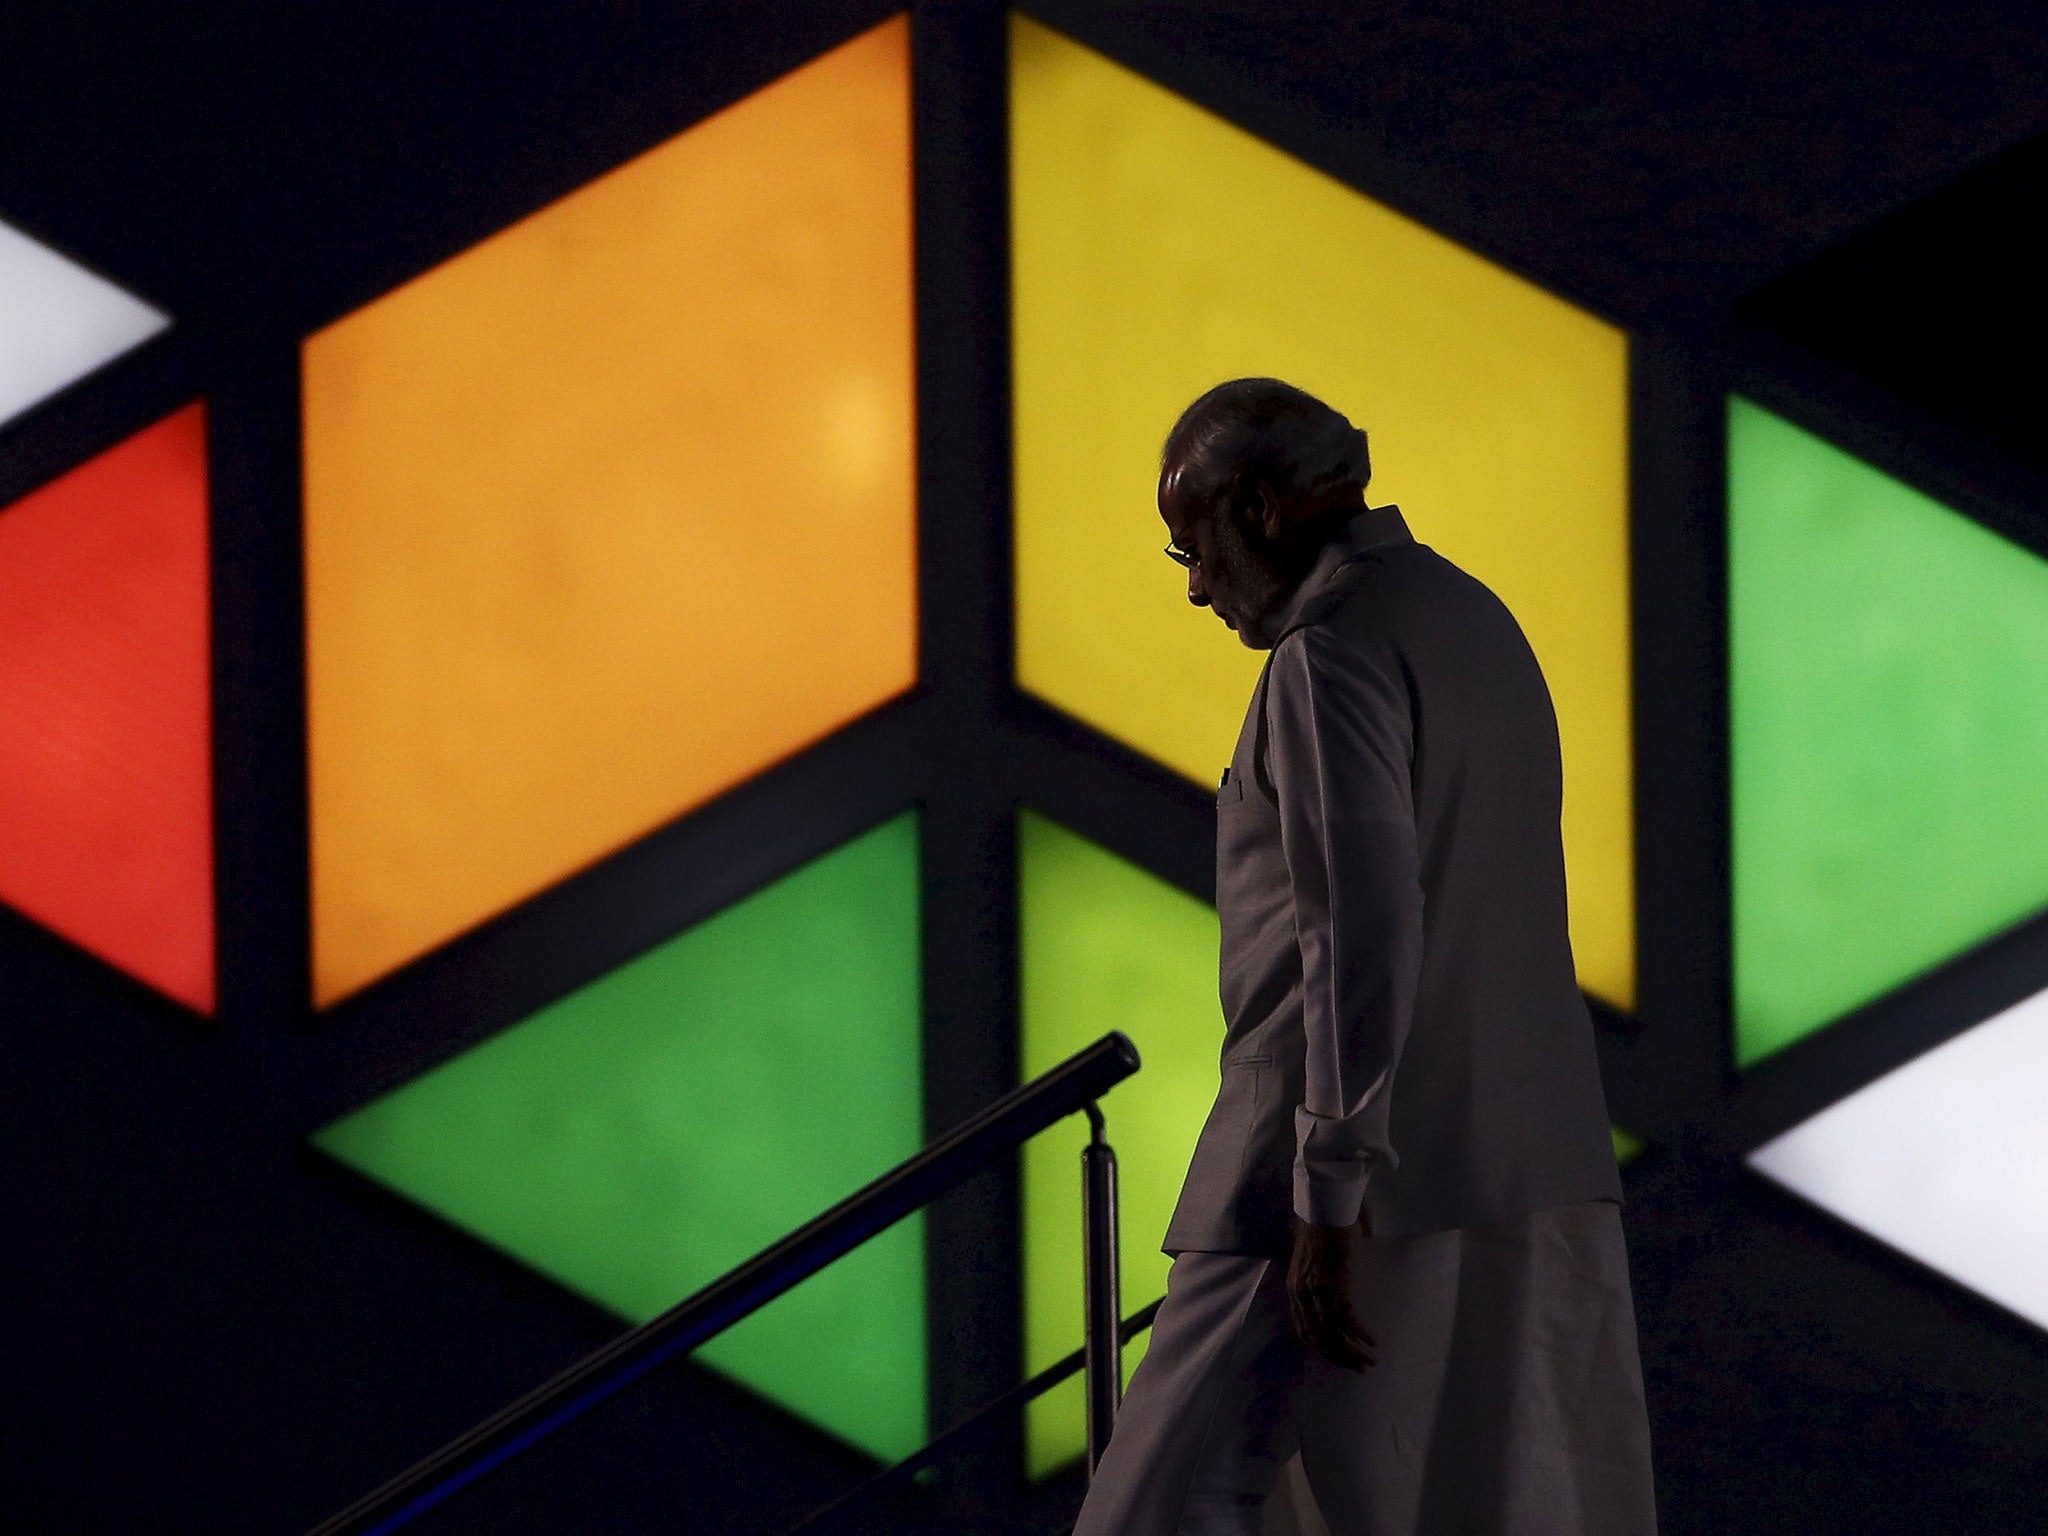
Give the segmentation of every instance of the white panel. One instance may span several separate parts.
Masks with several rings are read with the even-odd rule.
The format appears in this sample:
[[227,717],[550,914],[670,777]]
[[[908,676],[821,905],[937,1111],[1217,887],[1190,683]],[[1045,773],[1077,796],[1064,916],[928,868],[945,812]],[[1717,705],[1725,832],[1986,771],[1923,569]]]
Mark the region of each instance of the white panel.
[[15,416],[165,328],[170,317],[7,224],[0,221],[0,423]]
[[1868,1085],[1749,1154],[1750,1165],[1794,1192],[2037,1324],[2048,1328],[2048,991],[2042,991]]

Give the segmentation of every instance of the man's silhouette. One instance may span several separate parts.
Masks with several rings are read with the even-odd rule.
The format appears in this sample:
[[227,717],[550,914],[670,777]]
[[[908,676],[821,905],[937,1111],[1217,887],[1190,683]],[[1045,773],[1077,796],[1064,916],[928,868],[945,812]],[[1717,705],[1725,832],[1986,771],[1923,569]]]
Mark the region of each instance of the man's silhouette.
[[1175,1258],[1165,1299],[1075,1536],[1256,1533],[1283,1466],[1296,1455],[1332,1536],[1654,1536],[1655,1503],[1617,1175],[1588,1011],[1576,982],[1567,930],[1558,732],[1547,686],[1518,624],[1491,590],[1413,537],[1397,507],[1366,507],[1366,435],[1321,401],[1274,379],[1222,383],[1189,406],[1165,442],[1158,503],[1189,593],[1268,658],[1218,797],[1217,864],[1224,1036],[1220,1088],[1163,1245]]

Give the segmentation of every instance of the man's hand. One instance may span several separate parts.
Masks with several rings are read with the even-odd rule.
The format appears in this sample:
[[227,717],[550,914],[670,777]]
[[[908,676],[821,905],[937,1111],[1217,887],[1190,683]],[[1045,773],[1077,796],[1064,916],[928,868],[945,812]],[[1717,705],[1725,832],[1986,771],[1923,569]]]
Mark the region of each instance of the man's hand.
[[1352,1227],[1323,1227],[1296,1220],[1288,1280],[1291,1318],[1296,1332],[1304,1341],[1338,1366],[1361,1371],[1376,1362],[1377,1341],[1358,1321],[1350,1294],[1351,1267],[1366,1233],[1362,1222]]

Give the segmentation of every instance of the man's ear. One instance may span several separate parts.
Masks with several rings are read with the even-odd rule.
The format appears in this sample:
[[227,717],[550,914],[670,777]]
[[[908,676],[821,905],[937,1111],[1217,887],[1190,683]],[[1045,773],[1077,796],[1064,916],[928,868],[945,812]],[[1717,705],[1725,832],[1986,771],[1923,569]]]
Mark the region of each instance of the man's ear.
[[1279,543],[1285,526],[1280,498],[1267,480],[1261,479],[1254,483],[1248,509],[1269,543]]

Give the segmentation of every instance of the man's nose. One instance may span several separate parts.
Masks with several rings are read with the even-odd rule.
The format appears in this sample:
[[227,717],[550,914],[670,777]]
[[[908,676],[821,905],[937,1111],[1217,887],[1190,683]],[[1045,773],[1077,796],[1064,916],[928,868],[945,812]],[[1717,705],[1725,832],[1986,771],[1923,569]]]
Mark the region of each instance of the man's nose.
[[1209,606],[1210,600],[1199,564],[1189,568],[1188,581],[1188,599],[1191,604],[1198,606]]

